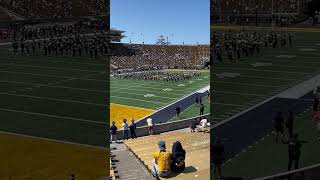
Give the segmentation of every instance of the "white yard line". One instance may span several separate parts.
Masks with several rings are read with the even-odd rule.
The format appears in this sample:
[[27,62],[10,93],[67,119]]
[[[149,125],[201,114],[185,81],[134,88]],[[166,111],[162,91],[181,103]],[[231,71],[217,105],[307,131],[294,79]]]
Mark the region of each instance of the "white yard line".
[[[238,77],[243,77],[254,78],[265,79],[280,80],[288,81],[297,80],[295,79],[281,78],[270,77],[264,76],[253,76],[240,74]],[[215,76],[219,77],[217,72],[215,75]]]
[[15,133],[9,132],[0,131],[1,134],[11,135],[16,136],[28,138],[42,140],[56,143],[60,143],[74,145],[87,147],[92,148],[103,150],[107,150],[107,147],[97,146],[86,144],[77,143],[68,141],[54,139],[41,137],[33,136],[19,133]]
[[[134,95],[138,95],[143,96],[147,94],[141,94],[129,92],[115,92],[114,90],[114,93],[121,94],[129,94],[130,96],[130,94]],[[171,99],[172,100],[177,98],[173,98],[161,96],[154,95],[153,97],[157,97],[167,99]],[[111,92],[112,94],[112,91]]]
[[241,107],[245,108],[249,106],[240,105],[236,104],[222,103],[218,103],[214,102],[211,104],[223,105],[228,106]]
[[[182,96],[186,94],[188,94],[193,92],[195,91],[186,91],[180,90],[164,91],[158,91],[162,89],[152,88],[155,90],[151,90],[137,89],[131,91],[135,91],[140,92],[152,93],[165,94],[163,95],[168,94],[173,95]],[[117,88],[116,90],[113,91],[112,89],[111,92],[117,93]],[[173,93],[175,91],[179,91],[183,93]],[[127,92],[122,92],[125,93]]]
[[[311,62],[307,61],[297,60],[297,58],[299,59],[299,57],[298,57],[294,58],[291,58],[293,60],[289,60],[290,58],[277,58],[277,59],[272,61],[272,59],[269,59],[265,58],[256,60],[257,62],[260,61],[277,62],[277,61],[288,62],[294,62],[303,63],[307,64],[320,63],[320,62],[315,62],[317,61]],[[304,67],[306,66],[301,66]],[[303,58],[305,58],[304,56]]]
[[101,73],[105,73],[107,72],[101,71],[85,70],[85,69],[69,68],[59,68],[55,67],[43,66],[27,65],[15,65],[15,67],[30,67],[46,69],[54,69],[59,70],[74,71],[79,71],[88,72]]
[[[138,87],[142,89],[135,89],[133,90],[139,90],[143,89],[146,90],[150,90],[148,89],[154,90],[158,91],[156,92],[163,91],[161,90],[167,88],[162,86],[158,88],[154,88],[153,86],[146,86],[142,84],[138,86],[123,86],[123,88],[121,88],[117,89],[118,88],[111,85],[110,84],[111,88],[112,89],[116,88],[114,89],[116,90],[111,90],[113,91],[124,90],[132,90],[130,89]],[[172,89],[172,91],[175,91],[184,93],[184,94],[189,92],[190,93],[189,89],[193,90],[194,89],[203,87],[205,85],[202,85],[198,86],[191,86],[186,88],[184,87],[185,88],[181,88],[185,90],[177,89]],[[172,92],[170,91],[168,92],[166,93],[168,93]],[[168,88],[170,88],[169,86]]]
[[89,120],[80,118],[75,118],[62,116],[52,115],[40,113],[31,112],[18,110],[8,109],[4,108],[0,108],[0,111],[5,111],[9,112],[20,113],[32,115],[42,116],[55,118],[66,119],[76,121],[83,122],[87,122],[95,124],[101,124],[106,125],[109,123],[98,121]]
[[[27,73],[12,71],[6,71],[0,70],[0,72],[2,72],[12,74],[20,74],[27,75],[47,77],[62,78],[66,79],[68,78],[72,78],[82,80],[94,81],[101,82],[106,82],[106,80],[93,79],[89,78],[80,78],[67,76],[63,76],[49,75],[39,74],[31,73]],[[92,76],[96,75],[98,74],[94,74]]]
[[[155,81],[149,80],[151,81],[134,80],[125,80],[119,79],[119,81],[116,79],[114,82],[111,78],[111,85],[120,85],[135,84],[140,83],[138,84],[143,84],[153,86],[155,85],[163,87],[166,86],[175,86],[181,84],[191,84],[189,81],[193,81],[195,83],[191,83],[194,84],[201,84],[203,83],[198,83],[196,82],[200,81],[195,79],[191,80],[176,82],[169,82],[159,81]],[[209,82],[209,78],[207,81],[206,79],[202,79],[204,85],[205,84]],[[132,81],[134,82],[129,82]]]
[[[281,65],[273,64],[269,67],[278,67],[293,68],[299,68],[310,69],[314,69],[317,67],[305,66],[297,66],[285,65]],[[253,64],[255,61],[255,63],[260,61],[258,60],[260,59],[257,59],[253,62],[247,63],[241,62],[237,64],[241,64],[250,65]],[[274,61],[269,61],[270,63],[275,62],[277,62],[277,60],[272,60]]]
[[[39,57],[35,56],[36,57],[33,57],[38,59],[26,60],[28,62],[44,62],[42,61],[51,62],[58,62],[67,63],[78,64],[89,65],[100,66],[104,66],[105,68],[106,64],[100,63],[86,63],[78,62],[75,60],[56,60],[40,59]],[[18,60],[21,58],[5,58],[7,59],[14,60]]]
[[233,92],[227,91],[219,91],[213,90],[214,94],[215,92],[220,93],[231,94],[240,95],[255,96],[259,96],[260,97],[264,95],[265,94],[258,94],[244,93]]
[[241,68],[225,67],[217,67],[217,66],[213,68],[218,69],[226,69],[230,71],[230,69],[241,70],[255,71],[262,72],[269,72],[284,73],[289,73],[298,74],[302,74],[307,75],[311,73],[306,73],[291,71],[283,71],[267,70],[263,70],[248,68]]
[[28,62],[31,60],[21,60],[23,61],[19,61],[7,63],[1,63],[0,66],[4,66],[13,65],[19,63]]
[[21,97],[31,98],[38,99],[50,100],[55,101],[67,102],[72,103],[84,104],[89,105],[99,106],[106,107],[106,104],[89,103],[87,102],[78,101],[66,100],[53,98],[41,97],[37,96],[25,95],[20,94],[4,93],[0,93],[0,95],[16,96]]
[[261,87],[274,87],[272,88],[279,87],[283,87],[281,86],[267,85],[252,84],[248,83],[236,83],[221,81],[213,81],[213,83],[221,83],[225,84],[240,85],[252,86]]
[[41,84],[27,83],[12,81],[6,81],[0,80],[0,82],[4,82],[17,84],[21,84],[30,85],[37,86],[52,87],[66,89],[71,89],[75,90],[88,91],[97,92],[106,93],[109,91],[98,90],[88,89],[80,88],[76,88],[64,86],[58,86],[45,84]]
[[118,96],[110,95],[111,99],[113,97],[123,99],[127,99],[136,101],[147,102],[158,104],[167,104],[167,103],[155,101],[148,100],[144,100],[132,98]]

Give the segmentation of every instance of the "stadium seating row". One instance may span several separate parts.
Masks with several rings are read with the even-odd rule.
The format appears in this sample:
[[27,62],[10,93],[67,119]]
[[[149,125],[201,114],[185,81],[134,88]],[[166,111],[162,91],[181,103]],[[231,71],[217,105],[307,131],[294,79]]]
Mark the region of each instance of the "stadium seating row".
[[180,141],[183,147],[186,151],[186,168],[184,172],[180,174],[175,174],[169,179],[181,179],[185,180],[194,179],[209,179],[210,175],[210,167],[208,166],[210,159],[210,133],[195,133],[174,131],[171,132],[153,136],[142,137],[137,139],[125,141],[125,143],[132,152],[136,155],[139,160],[143,162],[151,172],[153,168],[152,159],[153,161],[153,153],[158,150],[158,143],[161,139],[166,142],[167,150],[171,151],[172,144],[176,141]]
[[51,17],[57,18],[68,17],[91,16],[101,15],[103,10],[103,1],[93,0],[73,0],[69,1],[53,0],[16,0],[14,1],[0,1],[0,6],[5,8],[15,13],[23,16],[27,18],[44,18]]
[[171,45],[170,46],[164,45],[155,45],[133,44],[120,44],[116,43],[111,45],[112,51],[111,66],[117,68],[135,68],[141,66],[141,64],[152,67],[164,66],[169,67],[177,66],[183,68],[187,65],[192,66],[204,64],[205,58],[209,58],[209,46],[200,45],[198,46],[193,46]]

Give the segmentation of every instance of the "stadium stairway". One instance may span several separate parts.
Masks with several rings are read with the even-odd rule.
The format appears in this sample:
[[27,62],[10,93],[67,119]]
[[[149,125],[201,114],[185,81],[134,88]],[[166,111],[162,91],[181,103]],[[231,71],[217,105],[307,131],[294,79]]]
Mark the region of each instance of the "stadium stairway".
[[109,173],[114,173],[114,179],[118,180],[151,180],[155,179],[151,173],[146,169],[140,161],[136,159],[136,158],[127,148],[123,143],[112,143],[110,144],[111,154],[110,152],[111,165],[113,170],[114,171]]
[[147,168],[152,173],[153,166],[152,162],[153,158],[153,153],[159,150],[158,146],[158,142],[161,140],[165,141],[166,143],[167,150],[171,152],[172,144],[176,141],[180,141],[183,147],[186,151],[186,168],[184,172],[180,173],[172,173],[167,179],[182,180],[189,180],[198,179],[205,180],[210,179],[210,134],[201,132],[197,133],[190,133],[189,129],[184,129],[182,130],[172,131],[158,135],[141,137],[133,140],[126,140],[125,143],[127,146],[135,155]]

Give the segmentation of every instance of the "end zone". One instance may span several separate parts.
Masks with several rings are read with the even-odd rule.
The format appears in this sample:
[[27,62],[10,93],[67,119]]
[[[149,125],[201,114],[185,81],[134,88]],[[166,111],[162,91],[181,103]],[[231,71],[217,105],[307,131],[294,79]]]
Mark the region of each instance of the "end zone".
[[[118,128],[120,128],[122,123],[123,123],[123,119],[127,119],[129,121],[133,118],[136,120],[139,120],[155,112],[156,112],[156,110],[137,107],[126,105],[111,103],[110,104],[110,125],[112,121],[115,121]],[[139,121],[135,121],[137,122]],[[127,122],[129,123],[131,122]]]

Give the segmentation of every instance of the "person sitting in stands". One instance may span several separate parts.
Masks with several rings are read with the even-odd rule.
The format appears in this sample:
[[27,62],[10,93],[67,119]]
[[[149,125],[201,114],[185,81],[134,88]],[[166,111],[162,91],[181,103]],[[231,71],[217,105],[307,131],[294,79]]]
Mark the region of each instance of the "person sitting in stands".
[[154,158],[153,162],[154,172],[157,178],[158,177],[167,177],[170,173],[170,167],[172,159],[170,158],[172,157],[170,152],[166,151],[166,146],[164,141],[159,141],[159,143],[158,143],[160,151],[155,152],[154,154]]
[[198,132],[201,131],[206,131],[204,130],[208,127],[207,122],[207,120],[204,116],[203,118],[200,122],[200,125],[198,127]]
[[172,157],[171,170],[176,172],[180,172],[184,171],[185,167],[185,160],[186,152],[183,148],[180,142],[178,141],[176,141],[172,146]]
[[195,130],[197,126],[198,122],[198,118],[196,118],[191,122],[190,127],[191,133],[195,132]]

